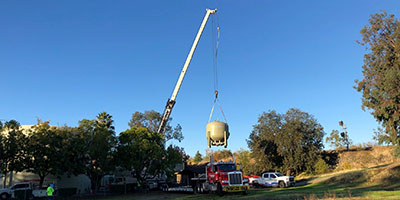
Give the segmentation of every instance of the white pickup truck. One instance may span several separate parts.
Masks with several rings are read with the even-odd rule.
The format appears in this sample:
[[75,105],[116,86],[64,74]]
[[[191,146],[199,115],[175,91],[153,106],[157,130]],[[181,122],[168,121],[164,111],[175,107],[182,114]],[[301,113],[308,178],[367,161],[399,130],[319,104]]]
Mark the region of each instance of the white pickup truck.
[[[28,182],[24,183],[18,183],[8,188],[0,189],[0,200],[7,200],[12,198],[16,198],[16,192],[21,191],[26,191],[31,190],[32,192],[32,199],[35,198],[43,198],[47,196],[45,188],[41,189],[37,187],[37,185],[31,182]],[[27,194],[25,195],[29,195],[31,194]]]
[[295,181],[293,176],[283,176],[281,173],[277,172],[265,172],[267,173],[263,173],[261,177],[250,177],[249,180],[252,185],[258,187],[256,186],[276,187],[281,187],[281,188],[285,187],[294,186],[295,185]]

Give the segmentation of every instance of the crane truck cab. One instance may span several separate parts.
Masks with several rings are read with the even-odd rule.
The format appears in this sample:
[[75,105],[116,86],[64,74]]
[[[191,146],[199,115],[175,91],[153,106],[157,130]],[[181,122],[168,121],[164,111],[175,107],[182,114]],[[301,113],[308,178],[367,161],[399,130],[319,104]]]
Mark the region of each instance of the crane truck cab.
[[206,165],[205,173],[205,178],[192,178],[193,187],[194,193],[203,193],[211,191],[217,193],[222,196],[226,192],[241,192],[246,195],[249,189],[249,185],[247,181],[246,183],[243,178],[243,174],[241,170],[237,170],[237,166],[235,162],[211,162]]

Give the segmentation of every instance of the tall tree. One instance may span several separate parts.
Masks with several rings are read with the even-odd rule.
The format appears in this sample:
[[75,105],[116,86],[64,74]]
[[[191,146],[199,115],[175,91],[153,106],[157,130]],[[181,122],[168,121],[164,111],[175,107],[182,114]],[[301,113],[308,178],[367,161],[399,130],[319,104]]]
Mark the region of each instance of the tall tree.
[[154,176],[158,174],[162,169],[161,162],[166,155],[165,150],[165,139],[163,135],[159,133],[155,133],[146,128],[142,127],[131,127],[131,128],[121,133],[118,138],[119,144],[117,150],[116,158],[119,162],[119,165],[125,169],[133,172],[136,178],[142,183],[147,176]]
[[177,125],[174,129],[167,123],[165,134],[157,133],[158,126],[161,119],[161,114],[155,111],[147,111],[143,113],[135,112],[132,116],[132,120],[128,123],[131,128],[121,133],[118,138],[118,144],[116,156],[117,163],[125,169],[131,171],[141,183],[148,177],[153,177],[161,173],[165,173],[170,176],[172,175],[176,164],[180,163],[188,159],[188,156],[184,153],[183,149],[172,145],[166,148],[166,144],[168,140],[175,139],[180,142],[183,138],[180,125]]
[[369,24],[364,27],[361,31],[362,39],[359,43],[367,49],[368,53],[364,55],[364,63],[362,72],[364,77],[361,81],[356,80],[356,84],[355,89],[362,93],[362,110],[370,109],[372,114],[378,122],[380,122],[385,129],[386,133],[390,136],[392,144],[400,145],[400,21],[392,14],[389,15],[385,12],[373,14],[369,20]]
[[282,116],[275,111],[271,111],[263,114],[258,118],[258,123],[252,127],[253,129],[247,141],[250,149],[256,161],[254,167],[254,171],[257,175],[265,171],[274,170],[278,170],[282,165],[283,161],[283,157],[278,153],[278,146],[275,142],[276,138],[280,133],[283,122]]
[[327,136],[325,141],[332,147],[336,149],[341,148],[343,148],[347,146],[348,145],[352,145],[352,143],[353,143],[351,139],[347,139],[346,141],[346,137],[344,133],[339,134],[339,131],[337,130],[332,130],[332,131],[329,136]]
[[115,130],[113,123],[112,116],[104,112],[98,114],[96,120],[90,120],[84,119],[79,122],[79,126],[77,129],[79,136],[75,137],[83,139],[86,147],[87,165],[85,170],[87,175],[91,181],[91,187],[92,191],[97,191],[100,185],[100,182],[103,176],[108,172],[114,171],[115,167],[113,162],[113,157],[116,145]]
[[0,173],[4,174],[4,180],[3,186],[6,187],[6,180],[7,174],[13,171],[17,172],[22,171],[24,167],[24,163],[23,161],[26,157],[24,149],[26,138],[22,131],[19,123],[15,120],[11,120],[4,123],[4,127],[1,123],[0,136]]
[[39,176],[40,182],[41,187],[44,181],[44,180],[48,175],[52,174],[56,175],[59,171],[58,172],[58,167],[62,165],[62,158],[60,153],[63,149],[62,142],[62,138],[56,135],[56,128],[49,125],[49,121],[42,122],[38,119],[38,124],[31,127],[28,134],[29,140],[26,150],[28,154],[28,158],[26,161],[27,168],[26,170],[35,174]]
[[307,171],[311,172],[315,163],[318,158],[318,151],[322,149],[323,147],[322,141],[324,133],[322,127],[313,116],[305,112],[292,108],[284,114],[278,114],[274,111],[264,113],[259,117],[258,124],[255,125],[252,132],[249,137],[248,144],[258,164],[256,168],[258,172],[266,170],[280,170],[285,171],[290,175],[293,171],[297,174],[300,172]]
[[[127,124],[131,127],[143,127],[148,128],[150,132],[157,132],[158,127],[162,118],[161,114],[153,110],[149,111],[145,111],[144,113],[139,112],[135,112],[132,116],[131,121]],[[181,126],[179,124],[174,128],[170,125],[170,121],[173,121],[171,117],[168,121],[166,126],[164,135],[166,140],[169,140],[174,139],[179,141],[180,142],[184,139]]]
[[193,159],[194,164],[195,163],[198,163],[202,161],[202,159],[203,161],[202,156],[199,151],[197,151]]

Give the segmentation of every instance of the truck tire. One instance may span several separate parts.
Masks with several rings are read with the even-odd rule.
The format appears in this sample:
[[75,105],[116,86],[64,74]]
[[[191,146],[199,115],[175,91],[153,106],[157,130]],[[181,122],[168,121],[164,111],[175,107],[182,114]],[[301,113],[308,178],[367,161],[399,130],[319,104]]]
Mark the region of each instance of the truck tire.
[[4,193],[0,194],[0,199],[2,200],[6,200],[10,199],[10,195],[7,193]]
[[196,194],[200,194],[204,193],[204,190],[201,183],[199,182],[198,182],[195,187],[194,193]]
[[193,189],[193,193],[196,194],[200,194],[200,190],[199,183],[195,183],[195,185]]
[[260,186],[258,182],[259,181],[253,181],[252,183],[253,187],[258,188]]
[[279,181],[279,187],[281,188],[285,188],[286,186],[286,185],[283,181]]
[[217,185],[217,193],[219,196],[223,196],[224,194],[223,189],[222,191],[222,186],[219,182]]

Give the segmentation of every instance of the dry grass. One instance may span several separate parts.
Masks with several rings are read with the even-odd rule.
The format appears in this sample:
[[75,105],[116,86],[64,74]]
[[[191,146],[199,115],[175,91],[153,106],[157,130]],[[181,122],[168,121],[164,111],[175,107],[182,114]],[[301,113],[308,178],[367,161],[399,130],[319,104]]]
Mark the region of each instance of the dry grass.
[[390,163],[394,162],[399,159],[393,158],[392,152],[395,148],[391,146],[375,146],[367,150],[361,150],[355,151],[343,152],[339,154],[339,159],[338,164],[336,168],[336,171],[355,169],[359,169],[372,167],[378,165]]

